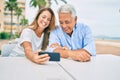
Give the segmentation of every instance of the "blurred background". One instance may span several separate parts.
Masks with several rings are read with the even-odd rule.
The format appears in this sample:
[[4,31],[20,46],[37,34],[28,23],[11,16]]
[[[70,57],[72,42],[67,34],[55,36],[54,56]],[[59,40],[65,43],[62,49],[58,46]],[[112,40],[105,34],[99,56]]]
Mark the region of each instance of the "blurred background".
[[56,16],[56,20],[57,20],[56,24],[59,25],[58,19],[57,10],[61,5],[66,4],[72,4],[75,8],[77,12],[78,20],[78,22],[82,22],[90,26],[91,29],[94,37],[96,46],[97,54],[111,54],[120,56],[120,0],[0,0],[0,40],[0,51],[2,45],[10,42],[10,41],[15,39],[18,38],[19,34],[21,30],[29,25],[34,19],[38,10],[43,7],[50,7],[53,9]]

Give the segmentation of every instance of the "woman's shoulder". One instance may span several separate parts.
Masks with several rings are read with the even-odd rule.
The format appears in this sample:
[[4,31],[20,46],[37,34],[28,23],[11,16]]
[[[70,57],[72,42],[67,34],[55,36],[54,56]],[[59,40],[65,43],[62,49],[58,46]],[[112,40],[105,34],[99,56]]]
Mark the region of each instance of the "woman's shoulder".
[[33,32],[33,30],[29,28],[24,28],[23,31],[24,31],[27,32],[25,31],[29,32]]

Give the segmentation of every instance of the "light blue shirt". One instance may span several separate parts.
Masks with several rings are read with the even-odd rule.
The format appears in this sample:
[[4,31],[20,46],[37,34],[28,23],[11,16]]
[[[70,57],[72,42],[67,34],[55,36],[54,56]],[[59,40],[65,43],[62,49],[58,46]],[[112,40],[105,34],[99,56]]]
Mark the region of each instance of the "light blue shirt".
[[[91,30],[90,29],[88,26],[81,23],[76,23],[76,25],[74,27],[73,32],[71,36],[71,37],[63,31],[61,27],[60,26],[58,27],[50,33],[49,41],[49,45],[54,44],[52,43],[57,43],[62,46],[66,46],[71,50],[77,50],[82,48],[88,51],[92,56],[96,55],[96,48],[94,42],[94,41]],[[48,47],[48,51],[53,52],[53,50],[56,48],[52,48]]]

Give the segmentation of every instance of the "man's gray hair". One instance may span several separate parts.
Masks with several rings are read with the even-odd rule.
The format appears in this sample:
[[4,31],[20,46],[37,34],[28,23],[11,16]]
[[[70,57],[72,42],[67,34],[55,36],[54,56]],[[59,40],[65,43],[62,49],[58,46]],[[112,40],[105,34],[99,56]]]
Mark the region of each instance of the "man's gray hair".
[[72,14],[73,19],[74,18],[78,15],[76,15],[76,11],[73,6],[69,4],[64,4],[66,5],[62,5],[58,10],[58,13],[68,13]]

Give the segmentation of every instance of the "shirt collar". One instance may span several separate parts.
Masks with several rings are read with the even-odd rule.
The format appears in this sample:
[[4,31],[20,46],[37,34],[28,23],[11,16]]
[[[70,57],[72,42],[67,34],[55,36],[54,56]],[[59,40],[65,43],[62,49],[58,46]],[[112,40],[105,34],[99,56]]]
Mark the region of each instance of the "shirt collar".
[[74,31],[77,27],[77,23],[76,23],[73,29],[73,33]]

